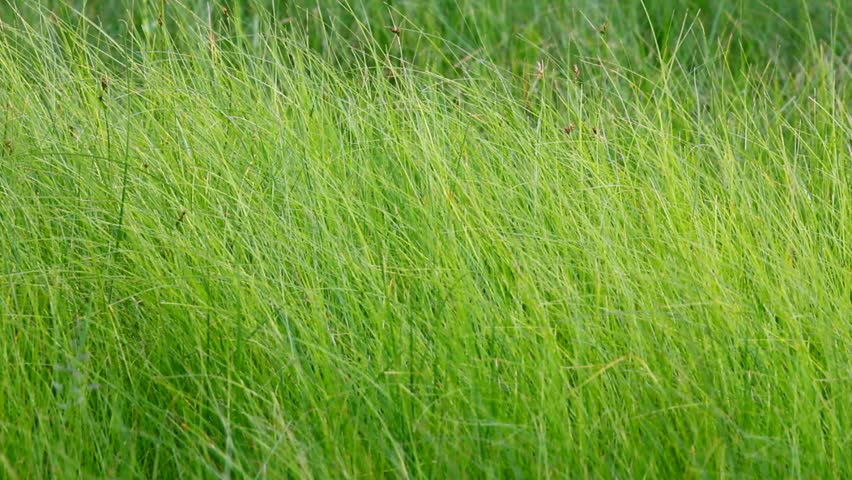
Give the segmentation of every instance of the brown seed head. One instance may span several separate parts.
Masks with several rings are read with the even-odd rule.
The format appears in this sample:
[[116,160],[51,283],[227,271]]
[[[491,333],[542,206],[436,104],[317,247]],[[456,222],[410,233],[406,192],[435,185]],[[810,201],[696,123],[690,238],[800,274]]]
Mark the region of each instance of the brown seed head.
[[574,79],[578,81],[580,78],[580,72],[578,64],[574,64],[572,68],[574,76]]
[[105,75],[101,75],[100,80],[100,84],[101,88],[103,91],[107,91],[109,86],[109,78]]
[[399,27],[395,26],[392,26],[388,28],[390,32],[391,32],[398,37],[401,35],[401,30]]
[[576,128],[575,124],[574,123],[570,123],[568,126],[563,128],[563,130],[566,134],[570,135]]
[[544,78],[545,72],[545,67],[544,62],[540,60],[536,64],[536,79],[540,80]]
[[607,33],[609,26],[608,22],[604,22],[601,27],[599,31],[602,35]]

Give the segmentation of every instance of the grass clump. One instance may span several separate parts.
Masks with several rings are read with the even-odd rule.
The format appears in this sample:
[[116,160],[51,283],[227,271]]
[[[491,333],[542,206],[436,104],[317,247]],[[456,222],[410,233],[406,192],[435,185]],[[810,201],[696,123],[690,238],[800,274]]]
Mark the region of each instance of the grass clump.
[[849,477],[852,334],[852,117],[850,113],[850,22],[842,2],[657,2],[653,5],[588,2],[412,1],[394,8],[366,1],[283,7],[276,2],[10,2],[0,15],[0,98],[4,107],[0,156],[0,357],[7,371],[0,383],[0,471],[9,478],[296,478]]

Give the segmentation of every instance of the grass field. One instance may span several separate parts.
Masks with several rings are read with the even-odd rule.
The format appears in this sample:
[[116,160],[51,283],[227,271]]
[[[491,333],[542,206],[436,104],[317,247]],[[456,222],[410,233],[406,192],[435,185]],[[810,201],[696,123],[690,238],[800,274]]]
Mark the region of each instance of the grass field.
[[852,8],[847,0],[516,1],[512,0],[183,1],[0,0],[0,363],[0,478],[851,478],[852,465]]

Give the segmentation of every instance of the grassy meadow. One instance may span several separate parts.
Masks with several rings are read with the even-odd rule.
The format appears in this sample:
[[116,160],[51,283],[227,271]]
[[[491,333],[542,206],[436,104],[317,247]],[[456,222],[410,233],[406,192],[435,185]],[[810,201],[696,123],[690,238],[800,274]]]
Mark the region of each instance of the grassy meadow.
[[317,0],[0,0],[0,363],[0,478],[348,479],[365,478],[851,478],[852,467],[852,7],[847,0],[552,0]]

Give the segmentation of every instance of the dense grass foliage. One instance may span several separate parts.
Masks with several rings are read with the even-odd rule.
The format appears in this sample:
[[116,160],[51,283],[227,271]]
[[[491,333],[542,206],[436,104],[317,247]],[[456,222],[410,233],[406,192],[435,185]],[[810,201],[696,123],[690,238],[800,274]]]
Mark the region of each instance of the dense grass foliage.
[[850,478],[852,471],[852,211],[852,19],[847,1],[592,1],[428,0],[327,2],[3,1],[0,8],[0,362],[0,476],[11,478],[706,478]]

